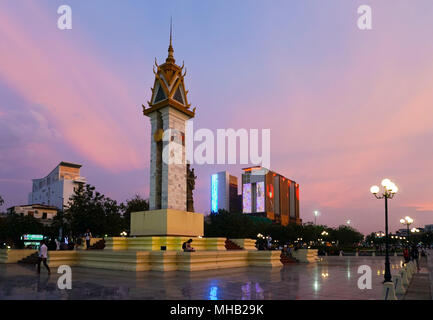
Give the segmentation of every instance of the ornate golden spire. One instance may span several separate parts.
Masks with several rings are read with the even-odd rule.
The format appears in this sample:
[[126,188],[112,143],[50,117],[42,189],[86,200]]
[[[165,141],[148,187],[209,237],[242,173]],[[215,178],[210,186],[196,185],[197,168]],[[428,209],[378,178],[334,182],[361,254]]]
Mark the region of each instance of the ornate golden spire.
[[168,51],[168,56],[166,60],[166,63],[175,63],[174,54],[173,56],[174,50],[172,46],[172,19],[171,17],[170,26],[170,41]]
[[170,39],[168,51],[168,56],[165,63],[159,66],[155,57],[155,66],[153,70],[155,77],[154,86],[151,88],[152,92],[152,96],[148,104],[150,108],[146,108],[143,104],[143,114],[148,115],[162,108],[169,106],[187,115],[192,119],[195,115],[195,108],[191,111],[190,109],[191,105],[189,104],[187,99],[188,91],[185,86],[184,79],[186,75],[186,69],[183,73],[184,65],[180,66],[175,64],[175,60],[173,55],[174,51],[172,45],[172,19],[170,22]]

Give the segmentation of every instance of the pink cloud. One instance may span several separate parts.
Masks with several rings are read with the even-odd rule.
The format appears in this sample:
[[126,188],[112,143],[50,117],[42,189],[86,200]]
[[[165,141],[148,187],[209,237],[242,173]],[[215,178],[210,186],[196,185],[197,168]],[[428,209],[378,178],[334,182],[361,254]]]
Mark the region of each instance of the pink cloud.
[[[87,45],[83,39],[81,50],[74,46],[73,42],[68,41],[68,36],[54,27],[44,29],[44,38],[35,39],[30,35],[22,16],[18,17],[6,11],[0,10],[0,59],[8,62],[0,64],[0,77],[24,99],[42,107],[45,115],[68,144],[80,154],[97,164],[111,171],[134,169],[144,166],[142,156],[138,151],[137,139],[131,139],[139,134],[137,125],[124,128],[133,111],[138,119],[139,114],[137,103],[131,100],[126,85],[101,62],[98,53],[82,50]],[[31,20],[46,21],[46,14],[34,5]]]
[[433,212],[433,202],[425,202],[423,203],[409,204],[405,206],[410,207],[417,209],[416,210],[416,211],[423,212]]

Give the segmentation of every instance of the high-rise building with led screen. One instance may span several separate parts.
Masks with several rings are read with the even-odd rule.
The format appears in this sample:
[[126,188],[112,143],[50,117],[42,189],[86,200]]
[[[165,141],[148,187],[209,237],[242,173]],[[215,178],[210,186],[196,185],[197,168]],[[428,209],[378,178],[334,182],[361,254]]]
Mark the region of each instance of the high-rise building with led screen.
[[287,225],[291,223],[301,224],[302,221],[299,215],[299,185],[294,181],[274,172],[262,167],[252,167],[243,169],[242,180],[242,199],[243,213],[248,214],[265,217],[283,225]]

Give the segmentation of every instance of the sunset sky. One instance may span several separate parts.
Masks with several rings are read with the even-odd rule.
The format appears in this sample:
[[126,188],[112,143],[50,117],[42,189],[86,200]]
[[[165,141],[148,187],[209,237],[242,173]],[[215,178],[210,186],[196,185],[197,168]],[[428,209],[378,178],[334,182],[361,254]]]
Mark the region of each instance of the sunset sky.
[[[160,64],[167,56],[170,16],[174,25],[174,53],[177,63],[184,61],[187,69],[186,85],[192,107],[197,107],[194,128],[271,129],[271,169],[298,182],[301,189],[301,218],[305,222],[314,220],[313,210],[321,211],[318,223],[336,227],[350,218],[354,227],[364,233],[384,230],[384,205],[369,193],[369,187],[385,178],[391,178],[400,187],[399,194],[390,203],[390,223],[392,232],[400,228],[399,219],[410,214],[418,228],[433,223],[433,1],[322,0],[308,1],[282,0],[154,1],[0,0],[0,194],[7,202],[1,209],[26,203],[32,179],[45,176],[62,160],[83,164],[82,175],[101,192],[118,201],[123,201],[137,193],[148,198],[150,123],[142,114],[141,105],[149,101],[154,78],[152,68],[155,56]],[[208,213],[210,208],[210,174],[224,170],[240,177],[242,165],[195,165],[197,180],[195,194],[196,212]],[[357,26],[357,7],[362,4],[371,5],[373,12],[373,30],[360,31]],[[57,7],[66,3],[72,7],[73,30],[57,29]]]

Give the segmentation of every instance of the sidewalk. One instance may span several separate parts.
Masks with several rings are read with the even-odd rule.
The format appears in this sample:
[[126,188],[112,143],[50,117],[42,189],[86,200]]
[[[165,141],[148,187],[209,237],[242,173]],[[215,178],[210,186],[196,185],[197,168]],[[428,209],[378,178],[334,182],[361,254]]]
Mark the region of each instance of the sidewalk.
[[420,271],[413,275],[413,277],[408,289],[403,298],[403,300],[432,300],[433,274],[433,261],[432,250],[429,250],[428,258],[424,257],[420,257],[419,264],[420,262]]

